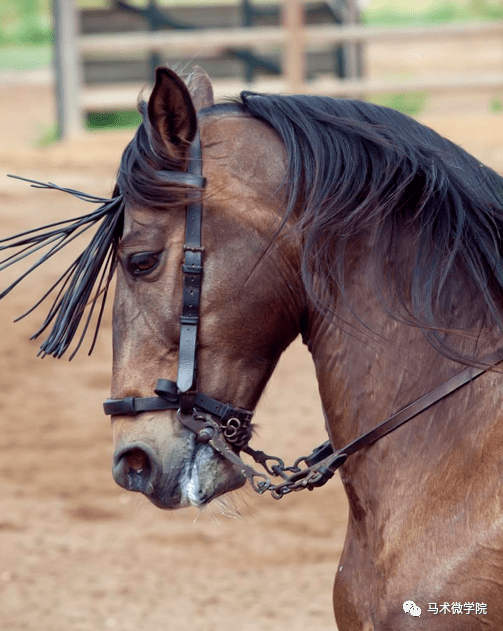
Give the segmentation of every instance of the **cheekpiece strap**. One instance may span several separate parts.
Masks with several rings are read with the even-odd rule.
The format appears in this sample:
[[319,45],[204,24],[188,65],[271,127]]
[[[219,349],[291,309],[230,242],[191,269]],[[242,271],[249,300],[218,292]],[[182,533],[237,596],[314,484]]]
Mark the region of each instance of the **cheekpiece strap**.
[[[201,197],[201,192],[197,190],[188,190],[186,198],[194,200],[186,207],[185,253],[182,267],[183,273],[182,312],[180,319],[180,339],[177,384],[180,394],[185,394],[196,388],[196,377],[197,369],[196,360],[200,297],[202,279],[203,249],[201,243],[202,208]],[[191,145],[191,153],[188,174],[202,179],[202,162],[199,132]],[[182,402],[182,408],[188,409],[192,402],[186,396]]]

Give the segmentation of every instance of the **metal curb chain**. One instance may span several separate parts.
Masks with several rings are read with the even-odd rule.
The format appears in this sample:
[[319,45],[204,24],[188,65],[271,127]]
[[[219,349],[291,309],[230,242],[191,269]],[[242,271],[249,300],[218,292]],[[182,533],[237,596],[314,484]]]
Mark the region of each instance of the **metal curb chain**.
[[[297,459],[292,466],[285,466],[283,460],[247,446],[241,449],[265,469],[266,473],[258,472],[251,466],[245,463],[226,441],[226,431],[210,415],[203,413],[185,414],[178,410],[177,415],[178,420],[189,429],[195,433],[197,441],[203,443],[211,445],[215,450],[231,462],[246,477],[254,491],[261,495],[270,492],[272,497],[279,500],[288,493],[305,489],[312,490],[323,485],[331,479],[336,471],[346,460],[346,455],[342,453],[333,453],[327,442],[317,448],[308,456],[303,456]],[[272,482],[269,476],[281,477],[282,481],[276,484]],[[235,421],[239,423],[239,419],[229,419]],[[224,441],[219,437],[224,435]],[[328,451],[328,456],[322,457]],[[230,423],[232,428],[235,423]]]

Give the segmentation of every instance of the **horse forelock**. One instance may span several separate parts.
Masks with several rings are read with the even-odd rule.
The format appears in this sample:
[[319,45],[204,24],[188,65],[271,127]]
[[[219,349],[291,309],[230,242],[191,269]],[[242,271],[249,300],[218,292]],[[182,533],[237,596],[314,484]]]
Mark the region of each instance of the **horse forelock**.
[[160,150],[161,143],[154,143],[156,131],[150,124],[146,103],[143,101],[138,104],[138,109],[142,117],[142,121],[133,138],[124,151],[121,160],[117,176],[117,185],[126,202],[135,206],[157,209],[165,209],[184,202],[186,187],[176,185],[163,178],[163,172],[184,171],[186,166],[185,161]]
[[501,246],[503,227],[503,178],[453,143],[414,120],[391,109],[363,102],[322,97],[264,95],[243,91],[240,103],[248,114],[267,123],[279,134],[286,148],[288,163],[285,181],[286,199],[285,221],[298,207],[303,208],[295,227],[303,233],[302,273],[305,287],[321,311],[331,317],[330,300],[335,288],[345,294],[347,248],[363,237],[369,245],[367,270],[370,281],[392,316],[422,328],[428,340],[442,353],[457,359],[462,357],[443,339],[446,328],[460,328],[452,313],[452,298],[461,286],[472,311],[471,322],[483,319],[503,328]]

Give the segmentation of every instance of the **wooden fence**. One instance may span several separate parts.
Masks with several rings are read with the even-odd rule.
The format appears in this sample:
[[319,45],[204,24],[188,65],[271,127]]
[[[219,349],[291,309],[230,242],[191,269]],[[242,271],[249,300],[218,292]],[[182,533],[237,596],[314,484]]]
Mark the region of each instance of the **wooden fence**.
[[[305,78],[305,50],[318,49],[331,44],[422,40],[469,39],[501,35],[503,48],[503,23],[495,22],[452,24],[418,28],[373,28],[357,25],[303,25],[303,0],[282,0],[282,14],[281,27],[255,27],[199,30],[195,36],[194,32],[164,31],[145,33],[123,33],[77,36],[75,12],[67,0],[54,0],[56,31],[56,57],[60,135],[65,138],[81,131],[83,116],[85,111],[130,108],[135,106],[141,85],[118,86],[113,89],[107,86],[85,87],[81,85],[81,60],[88,55],[116,56],[144,51],[175,55],[194,55],[203,53],[217,56],[231,46],[264,49],[281,49],[283,76],[279,78],[265,78],[253,83],[253,90],[292,93],[321,94],[335,96],[364,96],[373,93],[396,92],[402,93],[419,90],[437,91],[476,90],[487,88],[503,88],[503,64],[500,72],[488,74],[459,73],[448,77],[435,76],[407,81],[385,81],[351,77],[343,79],[323,77],[307,82]],[[215,84],[216,95],[233,95],[246,87],[242,81],[226,80]]]

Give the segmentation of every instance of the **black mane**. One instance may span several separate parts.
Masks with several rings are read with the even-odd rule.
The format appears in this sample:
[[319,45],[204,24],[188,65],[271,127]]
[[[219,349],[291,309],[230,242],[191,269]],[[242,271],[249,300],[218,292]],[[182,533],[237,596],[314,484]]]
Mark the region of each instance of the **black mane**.
[[[444,331],[476,323],[503,327],[502,308],[503,269],[501,263],[503,224],[503,178],[455,144],[412,119],[394,110],[364,102],[323,97],[264,95],[244,91],[238,104],[242,111],[267,123],[279,134],[286,148],[288,163],[285,180],[286,218],[297,208],[302,208],[296,228],[302,231],[304,243],[302,270],[305,286],[323,312],[331,316],[327,297],[333,295],[334,283],[344,294],[346,253],[356,237],[366,235],[372,244],[368,259],[369,280],[391,315],[422,328],[428,340],[443,354],[459,360],[463,357],[445,340]],[[454,292],[462,292],[471,310],[470,318],[453,317]],[[321,279],[322,286],[315,286],[314,278]]]
[[[209,108],[200,115],[238,111],[263,121],[279,133],[289,157],[284,184],[285,200],[284,222],[301,208],[295,228],[303,235],[302,271],[305,287],[324,314],[331,318],[330,302],[335,286],[344,297],[347,258],[355,243],[364,241],[370,245],[367,280],[391,315],[421,328],[432,345],[445,355],[464,362],[471,359],[446,341],[445,331],[495,325],[503,330],[501,239],[503,232],[503,178],[459,147],[428,128],[394,110],[358,101],[305,96],[277,96],[243,92],[239,101]],[[15,251],[0,261],[0,270],[46,248],[47,252],[0,294],[0,299],[12,290],[20,281],[90,227],[99,226],[89,245],[27,314],[52,294],[55,301],[35,337],[51,327],[40,354],[64,355],[69,346],[87,309],[83,330],[73,356],[83,340],[98,300],[97,334],[107,292],[115,267],[115,254],[121,235],[125,202],[161,209],[186,202],[186,186],[172,179],[173,171],[184,171],[186,165],[167,155],[159,155],[154,151],[145,103],[141,104],[143,121],[123,155],[112,199],[98,198],[77,191],[29,180],[34,187],[60,189],[89,202],[102,204],[95,212],[6,238],[0,244],[0,251]]]

